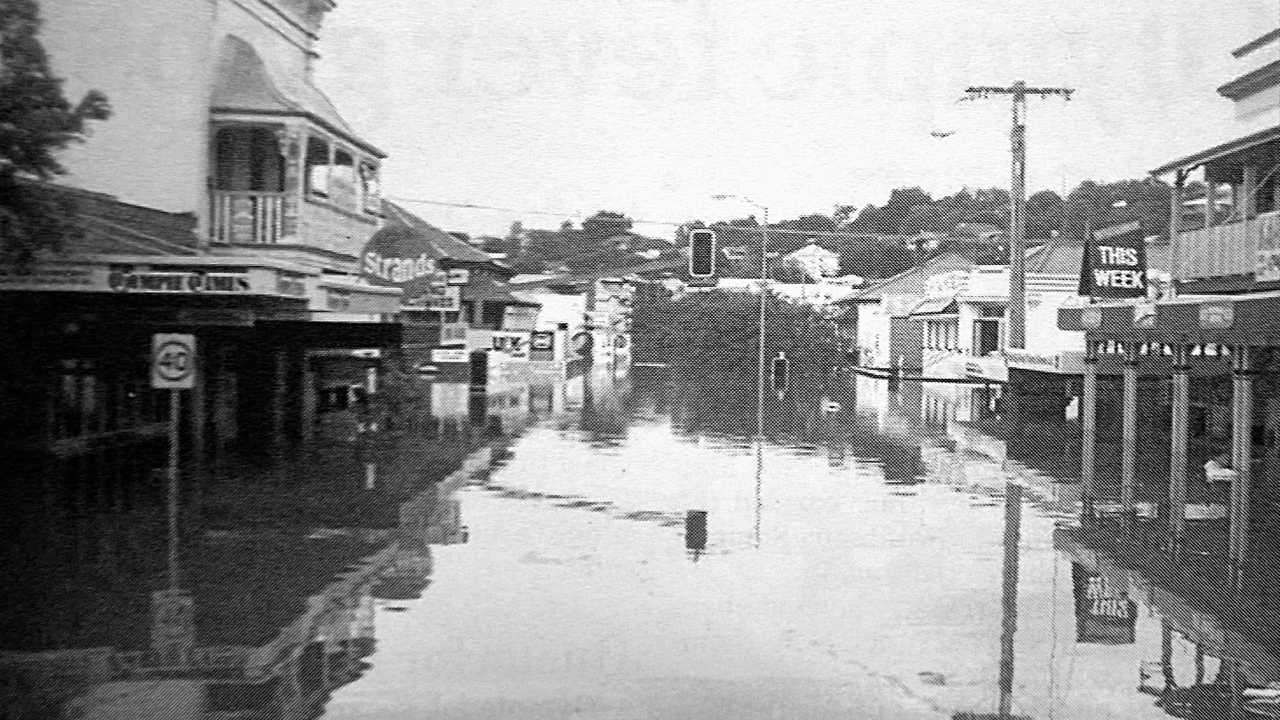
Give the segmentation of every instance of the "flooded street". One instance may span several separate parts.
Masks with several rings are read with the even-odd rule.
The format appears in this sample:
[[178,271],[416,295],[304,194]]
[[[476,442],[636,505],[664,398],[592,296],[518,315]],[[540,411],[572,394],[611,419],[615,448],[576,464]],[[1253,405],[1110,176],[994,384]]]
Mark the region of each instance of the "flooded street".
[[[1035,443],[1022,453],[983,429],[990,396],[978,386],[906,384],[890,392],[885,381],[842,375],[822,395],[770,404],[769,440],[757,445],[741,428],[753,424],[751,394],[697,393],[657,371],[617,375],[600,370],[589,378],[471,393],[462,384],[436,384],[425,416],[378,443],[350,438],[303,452],[291,468],[239,468],[232,486],[209,482],[184,534],[182,583],[195,599],[189,642],[204,651],[197,671],[166,671],[141,649],[157,639],[146,595],[164,585],[162,520],[145,501],[133,512],[156,522],[132,527],[107,511],[80,518],[77,548],[26,549],[47,561],[9,569],[6,636],[22,645],[5,654],[10,670],[61,667],[63,709],[93,717],[297,717],[365,718],[998,717],[1064,718],[1226,717],[1226,695],[1187,687],[1261,687],[1280,675],[1270,649],[1091,545],[1075,521],[1078,485],[1055,475],[1071,430],[1059,420],[1058,446]],[[332,501],[295,492],[302,481],[328,486]],[[56,615],[39,601],[62,594]]]
[[[458,492],[472,541],[437,554],[432,587],[421,599],[378,607],[379,649],[367,678],[336,693],[327,713],[336,718],[413,717],[936,717],[998,708],[1004,539],[1009,530],[1004,501],[1009,471],[977,450],[944,449],[941,439],[878,434],[863,423],[883,409],[854,407],[816,418],[822,443],[767,444],[758,457],[748,440],[683,427],[651,386],[605,392],[595,408],[533,425],[484,483]],[[1055,528],[1069,520],[1055,485],[1029,486],[1021,513],[1013,707],[1019,715],[1062,718],[1157,717],[1165,714],[1137,690],[1139,666],[1160,658],[1161,616],[1144,605],[1127,644],[1082,638],[1073,595],[1073,554],[1055,544]],[[686,519],[691,510],[706,511],[705,549],[693,549]],[[1175,648],[1180,662],[1193,651],[1184,642]]]

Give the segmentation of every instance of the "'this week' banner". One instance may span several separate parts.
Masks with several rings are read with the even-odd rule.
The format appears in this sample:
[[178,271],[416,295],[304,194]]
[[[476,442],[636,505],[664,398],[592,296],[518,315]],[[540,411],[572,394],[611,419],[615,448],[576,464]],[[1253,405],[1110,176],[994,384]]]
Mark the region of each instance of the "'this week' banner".
[[1140,222],[1135,221],[1098,230],[1086,242],[1079,284],[1079,294],[1092,297],[1115,298],[1145,297],[1147,293],[1145,242]]

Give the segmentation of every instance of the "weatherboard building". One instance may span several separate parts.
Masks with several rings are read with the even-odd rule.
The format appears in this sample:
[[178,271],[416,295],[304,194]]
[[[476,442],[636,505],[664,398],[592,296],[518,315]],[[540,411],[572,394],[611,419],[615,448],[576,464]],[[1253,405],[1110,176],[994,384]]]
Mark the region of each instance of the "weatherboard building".
[[[1081,420],[1082,490],[1088,517],[1112,510],[1137,523],[1144,500],[1160,509],[1150,520],[1174,549],[1184,546],[1192,526],[1210,522],[1191,518],[1189,505],[1207,500],[1225,507],[1225,516],[1213,536],[1222,538],[1212,551],[1226,557],[1237,582],[1247,582],[1254,569],[1261,571],[1274,541],[1259,539],[1257,528],[1275,518],[1274,499],[1280,487],[1280,389],[1274,381],[1280,371],[1280,177],[1280,63],[1275,60],[1280,44],[1279,28],[1234,49],[1240,73],[1217,91],[1232,102],[1231,134],[1222,142],[1171,161],[1152,171],[1153,176],[1172,178],[1169,262],[1175,293],[1151,293],[1110,283],[1100,295],[1124,295],[1058,311],[1060,329],[1085,333]],[[1122,364],[1119,477],[1112,483],[1100,463],[1098,366],[1108,360]],[[1137,445],[1146,442],[1168,443],[1168,468],[1136,468]],[[1186,184],[1196,178],[1207,186],[1200,218],[1184,213]],[[1226,469],[1212,476],[1201,468],[1211,458]],[[1128,258],[1098,256],[1098,262],[1122,266]],[[1153,408],[1167,407],[1169,422],[1157,421]],[[1162,404],[1140,400],[1151,397],[1167,398]]]
[[70,498],[112,493],[147,478],[164,460],[169,404],[148,384],[151,336],[161,331],[196,336],[195,386],[185,394],[180,425],[184,462],[194,463],[230,447],[269,444],[306,434],[318,405],[315,352],[395,346],[400,340],[401,289],[372,283],[362,272],[361,250],[384,222],[378,177],[384,154],[352,129],[310,78],[321,21],[334,4],[326,0],[262,0],[252,5],[231,0],[158,4],[130,0],[108,5],[44,3],[40,40],[71,98],[93,87],[108,95],[114,114],[60,157],[70,172],[40,189],[74,202],[82,235],[24,269],[0,268],[0,295],[9,310],[0,324],[11,345],[1,359],[5,399],[0,415],[10,450]]

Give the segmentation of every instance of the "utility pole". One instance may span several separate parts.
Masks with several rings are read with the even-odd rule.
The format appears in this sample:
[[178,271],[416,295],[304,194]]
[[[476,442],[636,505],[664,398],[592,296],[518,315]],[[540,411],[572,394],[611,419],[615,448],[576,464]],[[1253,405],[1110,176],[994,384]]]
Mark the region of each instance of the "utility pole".
[[1026,300],[1025,295],[1025,223],[1026,95],[1045,97],[1057,94],[1069,100],[1073,89],[1060,87],[1029,87],[1021,79],[1006,87],[972,86],[965,90],[971,99],[985,98],[991,95],[1012,95],[1011,164],[1010,268],[1009,319],[1008,346],[1020,349],[1025,347]]

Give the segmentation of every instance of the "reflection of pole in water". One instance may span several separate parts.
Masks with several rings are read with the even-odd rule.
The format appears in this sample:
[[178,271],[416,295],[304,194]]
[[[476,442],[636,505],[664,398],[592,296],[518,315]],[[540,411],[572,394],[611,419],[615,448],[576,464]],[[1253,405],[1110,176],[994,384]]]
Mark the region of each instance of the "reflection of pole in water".
[[1021,486],[1010,482],[1006,487],[1003,568],[1001,649],[999,687],[1000,691],[999,718],[1009,718],[1011,709],[1014,671],[1014,637],[1017,627],[1017,592],[1019,569],[1019,551],[1021,508]]
[[695,563],[706,548],[707,536],[707,518],[708,512],[704,510],[691,510],[686,511],[685,530],[685,545]]
[[761,537],[762,505],[762,469],[763,461],[762,454],[763,438],[757,438],[756,445],[755,490],[754,544],[757,549],[760,545]]

